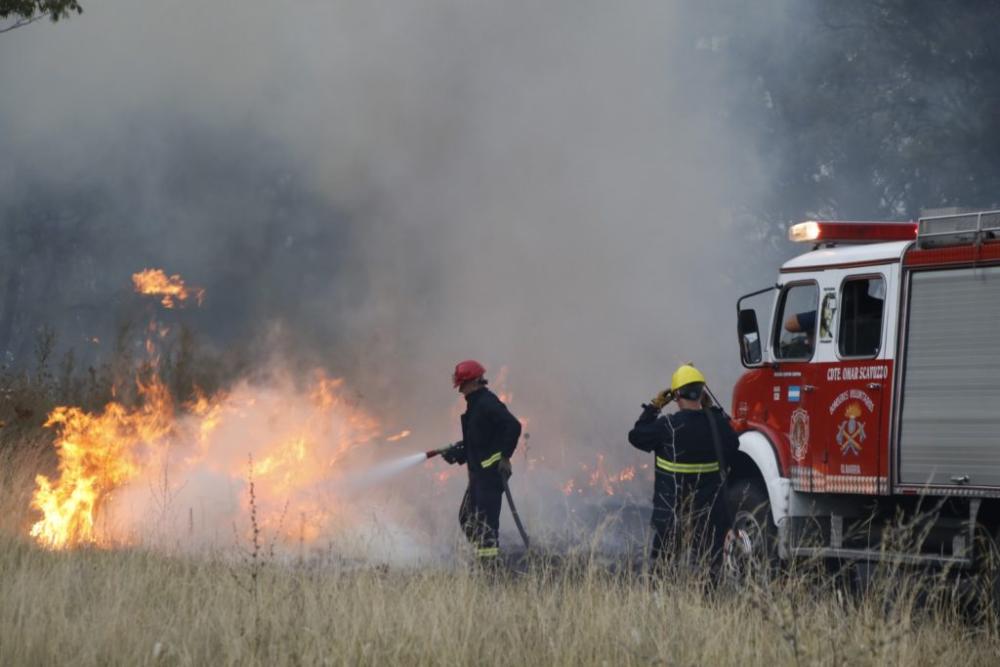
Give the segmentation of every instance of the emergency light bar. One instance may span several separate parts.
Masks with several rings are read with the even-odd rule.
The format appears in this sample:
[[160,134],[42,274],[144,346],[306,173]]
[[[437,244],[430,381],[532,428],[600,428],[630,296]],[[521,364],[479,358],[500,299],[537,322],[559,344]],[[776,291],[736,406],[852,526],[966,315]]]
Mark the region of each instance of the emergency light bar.
[[918,245],[922,248],[929,248],[969,244],[1000,239],[1000,211],[982,211],[920,218],[919,222]]
[[793,242],[832,243],[866,243],[911,240],[916,238],[918,225],[914,222],[857,222],[835,221],[805,221],[789,227],[789,240]]

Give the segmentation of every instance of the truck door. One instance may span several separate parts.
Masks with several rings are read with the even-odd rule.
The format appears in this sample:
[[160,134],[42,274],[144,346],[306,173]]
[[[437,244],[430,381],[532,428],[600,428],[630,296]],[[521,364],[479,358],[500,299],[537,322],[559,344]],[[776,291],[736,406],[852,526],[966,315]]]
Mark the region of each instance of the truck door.
[[816,280],[806,280],[786,284],[779,295],[775,312],[771,344],[775,366],[773,375],[771,421],[787,438],[792,460],[792,480],[796,490],[813,491],[812,472],[815,435],[811,426],[811,412],[815,410],[815,396],[810,391],[816,383],[812,361],[815,353],[817,333],[817,314],[820,290]]
[[823,380],[817,393],[820,431],[817,435],[824,458],[825,471],[824,490],[842,493],[876,493],[879,472],[883,397],[889,393],[889,364],[883,357],[886,281],[880,274],[846,276],[840,284],[834,345],[835,362],[826,366]]

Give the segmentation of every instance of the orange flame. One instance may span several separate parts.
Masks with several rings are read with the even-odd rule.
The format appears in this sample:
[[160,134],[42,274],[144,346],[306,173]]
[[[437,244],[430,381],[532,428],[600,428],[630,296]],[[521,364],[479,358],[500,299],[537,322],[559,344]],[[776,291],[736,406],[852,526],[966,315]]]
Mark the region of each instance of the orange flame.
[[[569,496],[575,493],[581,495],[585,493],[585,489],[598,491],[609,496],[614,496],[620,492],[623,486],[636,479],[637,471],[636,466],[628,466],[617,472],[607,473],[604,454],[599,454],[595,465],[591,467],[586,464],[580,464],[581,475],[569,479],[559,486],[560,490],[564,495]],[[645,470],[649,468],[648,464],[642,464],[638,468]]]
[[[369,461],[341,461],[348,452],[384,439],[377,421],[344,396],[343,382],[317,372],[313,385],[304,391],[297,390],[290,378],[277,379],[266,385],[243,384],[211,397],[199,393],[192,403],[177,407],[161,381],[140,385],[141,405],[133,409],[115,401],[94,414],[75,407],[56,407],[45,425],[57,431],[58,478],[37,477],[32,506],[43,514],[29,531],[39,544],[52,549],[134,543],[151,529],[148,515],[162,512],[172,499],[183,498],[184,522],[193,533],[198,522],[195,505],[204,494],[231,494],[228,502],[214,502],[245,513],[249,502],[246,495],[248,453],[253,458],[252,475],[260,524],[285,541],[300,542],[318,538],[324,528],[329,528],[336,508],[316,494],[348,478],[352,466]],[[210,532],[230,532],[234,517],[216,521]],[[188,483],[205,479],[197,492]],[[162,484],[158,499],[149,495]],[[211,506],[205,512],[223,511]]]
[[192,297],[200,307],[204,298],[204,289],[186,286],[180,275],[176,274],[169,276],[161,269],[145,269],[132,275],[132,279],[135,291],[143,295],[156,296],[162,297],[160,301],[165,308],[171,309],[185,302]]
[[[347,479],[352,466],[371,463],[373,459],[342,461],[348,452],[385,438],[378,423],[346,391],[343,380],[315,370],[311,385],[304,390],[288,376],[277,376],[257,385],[246,381],[210,397],[196,388],[194,401],[177,407],[159,376],[157,343],[167,338],[171,330],[153,320],[147,328],[147,361],[142,367],[151,380],[137,380],[138,404],[132,407],[117,399],[117,387],[112,387],[113,400],[93,414],[69,405],[55,408],[44,425],[55,431],[58,477],[37,476],[31,506],[42,514],[29,531],[39,544],[52,549],[133,543],[148,536],[154,523],[167,534],[178,524],[168,516],[173,505],[182,503],[189,536],[195,536],[195,503],[200,504],[207,535],[235,525],[234,511],[249,509],[248,481],[253,480],[255,521],[275,531],[275,538],[317,539],[334,518],[329,501],[330,487]],[[167,276],[161,269],[146,269],[132,276],[136,291],[160,297],[166,309],[190,300],[202,303],[203,289],[185,286],[179,275]],[[283,524],[288,511],[299,518],[297,527]],[[395,441],[409,436],[408,429],[387,439]],[[351,485],[343,483],[338,491],[347,492]]]
[[95,519],[107,494],[136,475],[139,466],[137,445],[157,443],[170,432],[173,406],[168,392],[160,382],[155,381],[148,386],[139,386],[145,400],[140,409],[130,410],[116,402],[111,402],[99,414],[91,415],[75,407],[58,407],[50,414],[45,426],[57,429],[56,447],[59,458],[59,479],[54,483],[42,474],[36,477],[37,488],[31,505],[43,513],[43,518],[32,526],[31,534],[41,545],[57,548],[78,544],[96,544]]

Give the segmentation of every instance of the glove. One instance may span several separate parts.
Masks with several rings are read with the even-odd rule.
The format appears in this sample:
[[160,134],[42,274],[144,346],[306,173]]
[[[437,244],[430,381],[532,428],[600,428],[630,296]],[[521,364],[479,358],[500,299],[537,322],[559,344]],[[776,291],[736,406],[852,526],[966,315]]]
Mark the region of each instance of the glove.
[[465,458],[464,453],[464,443],[457,443],[444,450],[441,454],[442,458],[449,464],[464,463]]
[[506,457],[504,457],[498,462],[497,467],[499,472],[505,479],[509,479],[512,475],[512,467],[510,459]]
[[666,405],[674,399],[674,393],[668,389],[660,392],[650,401],[650,405],[658,409],[662,409]]

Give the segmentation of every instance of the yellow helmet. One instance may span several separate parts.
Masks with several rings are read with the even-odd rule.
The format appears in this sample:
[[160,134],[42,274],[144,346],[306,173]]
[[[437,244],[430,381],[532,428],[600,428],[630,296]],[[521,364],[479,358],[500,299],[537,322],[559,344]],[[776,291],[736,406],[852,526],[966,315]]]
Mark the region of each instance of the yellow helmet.
[[682,387],[694,383],[700,383],[705,384],[706,380],[703,374],[691,364],[683,364],[673,373],[671,381],[671,391],[676,391]]

